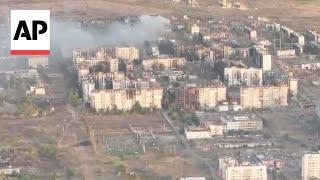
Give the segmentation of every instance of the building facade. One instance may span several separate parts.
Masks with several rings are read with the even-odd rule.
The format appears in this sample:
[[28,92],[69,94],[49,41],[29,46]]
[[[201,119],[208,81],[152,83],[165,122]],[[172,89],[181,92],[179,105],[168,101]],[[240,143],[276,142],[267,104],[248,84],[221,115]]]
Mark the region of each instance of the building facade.
[[240,163],[238,160],[232,157],[226,157],[222,158],[219,158],[219,172],[221,177],[225,180],[267,180],[267,166],[260,163],[252,163],[248,161],[244,161]]
[[186,63],[186,59],[184,57],[178,58],[180,57],[172,57],[174,58],[166,57],[162,57],[158,58],[145,60],[144,59],[142,63],[144,71],[145,70],[153,70],[154,67],[160,65],[164,67],[165,68],[176,68],[181,67]]
[[256,68],[250,67],[252,68],[240,67],[228,67],[224,69],[224,79],[228,86],[237,86],[241,85],[248,86],[257,86],[262,85],[262,80],[263,80],[262,76],[263,76],[262,68]]
[[49,63],[48,58],[49,57],[37,56],[32,56],[34,57],[29,57],[28,60],[28,66],[32,68],[38,68],[36,67],[41,66],[45,67],[48,66]]
[[265,48],[260,46],[254,46],[250,51],[251,61],[253,66],[258,68],[262,68],[263,71],[266,71],[271,70],[272,66],[272,61],[271,56]]
[[278,86],[263,86],[241,87],[240,90],[240,103],[243,109],[247,109],[258,108],[256,109],[265,108],[273,108],[283,106],[287,106],[288,104],[288,93],[289,89],[288,85],[280,85]]
[[115,47],[114,51],[115,55],[115,58],[119,58],[119,59],[131,61],[135,59],[139,59],[139,49],[135,47],[129,46],[131,47]]
[[181,108],[189,109],[190,108],[211,109],[217,106],[218,102],[225,101],[226,99],[226,87],[222,85],[216,85],[218,86],[200,87],[183,87],[176,90],[176,105]]
[[309,180],[316,179],[320,179],[320,153],[318,152],[319,153],[315,153],[305,154],[302,158],[302,180]]
[[96,90],[92,92],[91,96],[92,100],[91,101],[91,105],[96,111],[117,109],[120,110],[131,110],[134,105],[138,102],[142,108],[154,108],[159,109],[162,107],[162,103],[163,89],[159,88],[151,88],[147,89],[132,89],[100,90]]

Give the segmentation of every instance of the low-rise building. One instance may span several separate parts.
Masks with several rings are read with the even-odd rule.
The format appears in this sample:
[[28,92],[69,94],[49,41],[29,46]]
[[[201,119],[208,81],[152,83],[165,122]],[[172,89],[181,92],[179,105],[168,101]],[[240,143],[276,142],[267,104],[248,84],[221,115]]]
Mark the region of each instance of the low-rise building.
[[37,68],[39,66],[45,67],[48,66],[49,62],[48,64],[48,57],[42,56],[31,56],[33,57],[28,57],[28,66],[32,68]]
[[193,35],[201,33],[200,32],[200,27],[196,24],[195,24],[191,26],[190,33]]
[[29,90],[27,92],[28,95],[40,96],[44,96],[46,95],[46,91],[44,86],[42,85],[38,85],[36,86],[31,86]]
[[280,58],[285,58],[283,59],[288,58],[292,58],[296,57],[296,50],[294,49],[290,49],[286,50],[278,50],[277,53],[277,57]]
[[206,127],[189,127],[185,128],[184,132],[187,140],[198,139],[207,139],[212,137],[211,134],[210,129]]
[[227,115],[211,113],[206,113],[201,115],[197,115],[200,120],[200,123],[209,128],[212,134],[212,136],[216,135],[219,136],[223,135],[227,135],[232,132],[261,132],[263,129],[263,121],[254,116],[238,115]]
[[224,158],[219,158],[219,173],[221,177],[225,180],[267,180],[267,170],[266,165],[263,165],[258,159],[257,161],[255,157],[248,157],[247,159],[243,159],[239,160],[232,157],[222,157]]
[[224,126],[227,128],[225,128],[227,132],[230,131],[249,131],[247,132],[262,131],[263,129],[263,122],[260,120],[249,118],[248,116],[242,115],[236,115],[234,116],[222,116],[221,118],[221,122],[226,125]]

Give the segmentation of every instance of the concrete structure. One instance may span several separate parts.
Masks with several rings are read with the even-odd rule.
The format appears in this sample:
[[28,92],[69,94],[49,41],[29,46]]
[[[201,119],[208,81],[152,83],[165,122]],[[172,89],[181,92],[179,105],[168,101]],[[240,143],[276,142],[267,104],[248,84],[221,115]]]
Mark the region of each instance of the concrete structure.
[[83,79],[82,86],[83,101],[86,103],[90,103],[91,99],[91,94],[92,92],[95,88],[95,83],[93,79]]
[[298,84],[299,80],[295,78],[290,78],[289,81],[289,92],[291,96],[292,94],[293,98],[296,98],[298,93]]
[[192,35],[199,34],[200,32],[200,28],[197,24],[193,24],[191,27],[190,32]]
[[180,180],[206,180],[206,178],[204,177],[187,177],[183,178],[180,178]]
[[263,76],[262,68],[258,68],[236,67],[226,67],[224,70],[224,79],[228,86],[236,86],[243,85],[247,86],[262,85],[262,79],[263,81],[262,74]]
[[21,170],[20,172],[20,168],[1,168],[0,170],[0,174],[9,175],[16,175],[20,174]]
[[151,55],[155,57],[161,56],[160,55],[159,47],[157,46],[152,46],[151,49]]
[[312,41],[316,42],[320,42],[320,34],[315,31],[311,30],[308,30],[307,33],[307,37]]
[[145,60],[144,59],[142,63],[144,70],[153,70],[153,68],[159,66],[163,66],[165,68],[176,68],[181,67],[186,63],[186,59],[182,57],[182,58],[175,57],[171,58],[166,56],[160,56],[162,57],[151,59]]
[[221,121],[224,125],[225,123],[225,128],[226,132],[231,131],[250,131],[248,132],[257,131],[262,131],[263,129],[263,122],[260,120],[252,119],[247,116],[243,115],[236,115],[234,116],[223,116],[221,117]]
[[215,107],[220,101],[225,101],[227,92],[226,87],[221,85],[217,85],[219,86],[205,87],[203,87],[198,89],[199,93],[198,101],[199,101],[200,108],[205,109],[211,109]]
[[[99,72],[98,73],[94,73],[90,74],[90,75],[93,79],[97,85],[98,88],[101,89],[105,89],[107,85],[112,83],[112,80],[118,79],[117,80],[125,79],[125,74],[122,72],[113,72],[111,73]],[[110,84],[110,88],[112,87]]]
[[211,136],[220,136],[224,135],[225,131],[225,125],[221,124],[211,124],[206,126],[210,129]]
[[28,57],[28,67],[35,68],[39,67],[37,66],[41,66],[45,67],[48,66],[48,57],[40,56],[31,56],[33,57]]
[[185,128],[184,132],[187,140],[198,139],[207,139],[212,137],[211,134],[210,129],[206,127],[187,127],[189,128]]
[[211,132],[212,136],[217,136],[228,135],[231,131],[234,132],[242,131],[247,132],[259,132],[263,130],[263,121],[260,119],[258,119],[254,116],[248,116],[239,114],[237,115],[229,115],[213,113],[207,113],[201,114],[197,113],[197,117],[199,118],[201,124],[204,126],[209,128]]
[[119,64],[119,60],[117,59],[109,59],[108,61],[107,59],[109,66],[109,72],[115,72],[119,70],[119,66],[118,68]]
[[44,86],[43,85],[39,85],[37,86],[31,86],[29,90],[27,92],[28,95],[43,96],[47,95],[46,94],[46,91]]
[[291,41],[292,43],[296,43],[302,46],[306,45],[305,44],[305,37],[302,35],[296,32],[292,32],[294,33],[291,33]]
[[247,34],[250,39],[255,40],[257,37],[257,31],[251,28],[252,27],[245,26],[244,29],[245,34]]
[[280,85],[278,86],[263,86],[245,87],[241,87],[240,90],[240,102],[243,109],[262,108],[273,108],[283,106],[287,106],[288,104],[288,93],[289,89],[288,85]]
[[320,179],[320,153],[318,152],[319,153],[315,153],[305,154],[302,158],[302,180],[309,180],[316,179]]
[[305,44],[305,37],[299,33],[294,31],[295,30],[293,30],[286,26],[281,26],[281,31],[280,29],[281,35],[284,39],[289,41],[291,43],[296,43],[302,46],[306,45]]
[[114,48],[115,58],[121,59],[123,60],[127,60],[131,61],[135,59],[139,59],[139,49],[138,49],[135,47],[129,46],[131,47],[116,47]]
[[314,62],[309,62],[311,63],[305,62],[307,63],[301,63],[301,69],[311,70],[315,70],[320,69],[320,63]]
[[134,80],[124,79],[116,79],[112,81],[113,89],[131,89],[144,88],[142,89],[150,88],[150,81],[145,79],[138,79]]
[[219,158],[219,172],[221,177],[225,180],[267,180],[267,167],[260,162],[256,162],[254,159],[242,160],[242,162],[232,157],[225,157],[223,158]]
[[187,109],[192,108],[210,109],[215,108],[219,101],[225,101],[226,99],[226,87],[222,85],[212,85],[214,86],[204,87],[183,87],[176,90],[176,103],[178,107]]
[[106,90],[96,90],[91,93],[91,105],[96,111],[105,110],[111,110],[115,109],[122,110],[131,110],[134,105],[138,102],[143,108],[155,108],[159,109],[162,107],[162,103],[163,89],[161,88],[150,88],[148,89],[133,89],[127,90],[129,89]]
[[292,58],[296,57],[296,50],[294,49],[289,49],[287,50],[278,50],[277,53],[277,57],[280,58]]
[[250,50],[250,54],[252,65],[259,68],[262,68],[263,71],[266,71],[271,70],[272,66],[272,61],[271,56],[265,48],[261,46],[255,46]]

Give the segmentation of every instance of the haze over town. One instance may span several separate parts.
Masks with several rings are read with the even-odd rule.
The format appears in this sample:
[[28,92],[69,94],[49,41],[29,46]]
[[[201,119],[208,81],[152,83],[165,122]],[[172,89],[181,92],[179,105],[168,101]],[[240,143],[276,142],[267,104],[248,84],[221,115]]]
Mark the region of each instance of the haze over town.
[[[130,179],[221,180],[308,180],[320,179],[320,106],[319,102],[320,90],[320,1],[314,0],[97,0],[1,0],[0,7],[0,179],[31,180],[35,179],[114,180]],[[11,55],[10,10],[51,10],[51,41],[50,55],[20,56]]]

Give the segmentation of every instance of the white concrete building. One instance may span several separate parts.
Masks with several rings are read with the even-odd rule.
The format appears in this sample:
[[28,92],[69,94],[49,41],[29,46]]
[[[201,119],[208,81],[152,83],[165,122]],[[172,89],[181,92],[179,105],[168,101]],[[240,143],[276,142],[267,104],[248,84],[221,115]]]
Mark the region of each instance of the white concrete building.
[[91,99],[91,94],[92,92],[95,88],[95,84],[93,80],[91,79],[84,79],[82,83],[82,89],[83,97],[83,101],[87,103],[90,103]]
[[241,162],[240,162],[236,159],[232,157],[225,157],[223,158],[219,158],[219,173],[221,177],[225,180],[267,180],[267,167],[261,163],[257,162],[254,162],[249,159],[250,160],[245,160]]
[[200,32],[200,28],[197,24],[193,24],[195,25],[192,25],[190,31],[192,35],[199,34]]
[[305,154],[302,158],[302,180],[309,180],[316,179],[320,179],[320,153],[318,152],[319,153],[315,153]]
[[272,63],[271,54],[268,53],[267,49],[261,46],[253,46],[253,47],[250,52],[251,57],[251,61],[254,67],[262,68],[263,71],[266,71],[271,70],[272,66]]
[[33,57],[29,57],[28,60],[28,66],[32,68],[38,68],[36,67],[41,66],[45,67],[48,66],[48,57],[42,56],[31,56]]
[[139,49],[135,47],[129,46],[131,47],[116,47],[114,48],[115,58],[121,59],[123,60],[127,60],[131,61],[135,59],[139,59]]
[[198,139],[207,139],[212,137],[211,134],[210,129],[206,127],[187,127],[184,132],[187,140]]
[[262,85],[262,79],[263,81],[262,74],[263,76],[262,68],[257,68],[249,67],[251,68],[243,67],[226,67],[224,70],[224,79],[228,86],[236,86],[243,85],[247,86]]

